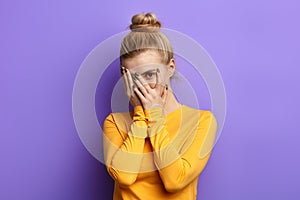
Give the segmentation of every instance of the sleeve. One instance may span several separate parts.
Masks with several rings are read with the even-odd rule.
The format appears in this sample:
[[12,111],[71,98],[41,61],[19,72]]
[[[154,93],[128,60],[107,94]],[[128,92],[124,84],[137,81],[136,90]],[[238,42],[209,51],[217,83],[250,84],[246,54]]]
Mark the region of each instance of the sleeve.
[[134,183],[137,177],[138,171],[139,171],[144,149],[145,139],[147,136],[147,125],[145,117],[142,106],[135,106],[134,109],[133,119],[129,130],[127,134],[124,134],[117,125],[115,120],[112,114],[108,115],[105,120],[103,124],[103,131],[104,135],[103,140],[104,154],[104,158],[107,170],[111,177],[116,181],[122,186],[128,186]]
[[[201,114],[194,138],[185,152],[181,155],[176,149],[171,141],[164,123],[166,120],[162,108],[151,108],[146,111],[146,117],[149,121],[148,132],[154,153],[154,160],[165,188],[168,192],[175,192],[180,190],[186,186],[196,178],[203,170],[209,159],[214,141],[217,125],[215,117],[211,111],[205,111]],[[208,153],[204,156],[200,157],[200,153],[204,151]],[[189,123],[184,123],[184,125]]]

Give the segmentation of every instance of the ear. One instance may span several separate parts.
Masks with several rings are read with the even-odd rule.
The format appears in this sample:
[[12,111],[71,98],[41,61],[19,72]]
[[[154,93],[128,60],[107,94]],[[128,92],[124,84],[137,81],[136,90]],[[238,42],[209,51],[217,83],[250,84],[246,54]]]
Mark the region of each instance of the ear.
[[168,74],[169,77],[172,77],[174,73],[176,67],[175,63],[175,59],[173,58],[172,58],[167,66]]

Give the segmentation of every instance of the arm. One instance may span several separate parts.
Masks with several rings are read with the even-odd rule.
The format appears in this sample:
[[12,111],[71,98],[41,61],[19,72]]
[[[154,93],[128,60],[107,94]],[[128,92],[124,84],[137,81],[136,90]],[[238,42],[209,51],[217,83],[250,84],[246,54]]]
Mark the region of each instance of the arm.
[[115,120],[111,114],[107,116],[104,122],[103,129],[104,135],[103,139],[104,145],[104,159],[106,163],[106,167],[111,177],[121,185],[128,186],[134,183],[137,177],[141,162],[143,154],[145,139],[147,135],[147,126],[142,106],[135,106],[134,108],[133,121],[130,126],[130,130],[129,130],[127,135],[122,137],[122,132],[117,126]]
[[[212,144],[213,146],[217,125],[216,120],[211,111],[205,111],[200,115],[199,124],[194,135],[193,141],[184,153],[180,155],[169,138],[169,134],[165,126],[165,117],[162,108],[152,108],[145,111],[149,122],[148,132],[154,152],[154,161],[159,171],[160,176],[164,184],[166,190],[170,192],[175,192],[180,190],[186,186],[196,178],[202,172],[208,161],[211,154]],[[205,150],[208,154],[200,157],[200,151],[202,154]]]

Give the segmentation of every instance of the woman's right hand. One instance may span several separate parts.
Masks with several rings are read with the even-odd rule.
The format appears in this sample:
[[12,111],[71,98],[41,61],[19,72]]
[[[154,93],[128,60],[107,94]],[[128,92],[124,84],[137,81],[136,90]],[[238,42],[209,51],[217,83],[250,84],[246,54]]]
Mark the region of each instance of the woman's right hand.
[[125,85],[126,94],[130,102],[133,107],[135,106],[142,105],[140,100],[139,98],[134,91],[134,88],[132,87],[136,87],[135,83],[134,83],[131,75],[128,69],[127,69],[123,66],[122,65],[121,70],[123,79],[124,87]]

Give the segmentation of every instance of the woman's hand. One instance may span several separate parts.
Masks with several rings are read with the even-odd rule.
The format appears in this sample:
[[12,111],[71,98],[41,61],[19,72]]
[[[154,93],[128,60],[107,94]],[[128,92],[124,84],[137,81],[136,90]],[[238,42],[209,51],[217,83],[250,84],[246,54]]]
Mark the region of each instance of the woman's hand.
[[134,89],[133,89],[139,98],[143,106],[144,110],[146,110],[153,107],[162,107],[162,109],[165,103],[168,88],[167,84],[162,85],[159,73],[159,69],[157,69],[156,78],[156,83],[154,88],[152,89],[146,81],[144,80],[142,76],[137,73],[133,76],[134,84],[135,82],[138,88],[134,87]]
[[139,105],[141,105],[141,102],[134,92],[134,85],[135,87],[133,80],[129,71],[129,70],[122,66],[121,68],[121,72],[123,77],[123,82],[125,86],[126,92],[127,97],[128,97],[130,102],[133,107]]

